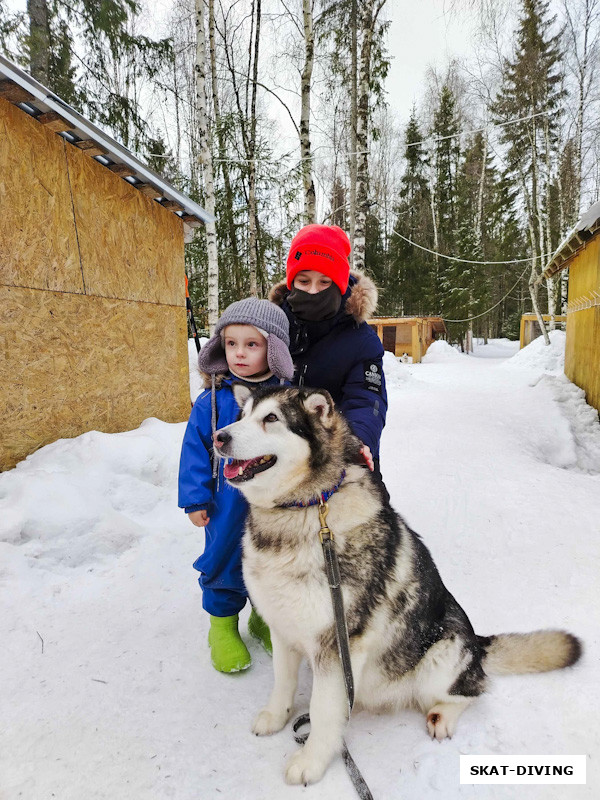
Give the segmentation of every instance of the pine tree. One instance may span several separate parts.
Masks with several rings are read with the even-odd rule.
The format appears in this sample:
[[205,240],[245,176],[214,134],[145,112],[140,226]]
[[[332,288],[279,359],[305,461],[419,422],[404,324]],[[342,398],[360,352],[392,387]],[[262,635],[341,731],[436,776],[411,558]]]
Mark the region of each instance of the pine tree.
[[[428,159],[422,143],[423,138],[414,107],[405,132],[405,156],[406,166],[402,179],[396,211],[395,231],[415,243],[430,248],[432,244],[430,231],[431,227],[429,186],[427,177]],[[398,235],[392,235],[389,248],[389,279],[382,296],[385,313],[411,316],[428,312],[431,302],[429,290],[431,282],[432,258],[422,250],[414,246]]]
[[[458,219],[457,212],[457,184],[460,154],[460,140],[457,135],[460,131],[460,127],[454,94],[448,84],[444,84],[440,93],[438,106],[434,115],[432,132],[433,141],[433,174],[434,178],[433,193],[434,224],[436,232],[436,249],[441,253],[448,255],[456,255]],[[448,272],[448,261],[437,257],[432,273],[431,292],[432,304],[437,313],[447,314],[446,302],[451,286],[452,277]]]
[[450,338],[462,341],[466,333],[472,327],[468,319],[484,308],[487,297],[487,283],[484,265],[469,263],[483,260],[482,227],[479,220],[480,206],[485,195],[486,157],[483,134],[479,133],[467,146],[460,164],[456,183],[454,256],[462,256],[466,261],[449,261],[444,273],[444,315],[449,319],[464,320],[464,322],[447,323]]
[[379,20],[380,13],[387,0],[325,0],[323,12],[319,18],[318,35],[321,44],[330,43],[329,64],[332,76],[343,84],[350,99],[348,110],[348,130],[349,177],[348,181],[349,213],[348,225],[353,249],[351,257],[359,270],[365,266],[365,250],[372,248],[366,240],[368,235],[366,222],[370,206],[368,156],[370,140],[378,135],[373,126],[373,114],[383,100],[383,85],[390,63],[384,47],[385,35],[389,22]]
[[[552,250],[551,209],[550,193],[557,166],[558,134],[561,105],[564,95],[562,58],[559,35],[551,32],[557,18],[549,15],[549,0],[522,0],[522,11],[516,36],[516,46],[513,58],[506,61],[503,84],[492,109],[498,123],[511,122],[501,128],[501,138],[506,147],[507,175],[518,185],[527,220],[532,267],[530,278],[530,291],[532,303],[547,342],[549,342],[541,317],[537,296],[542,255]],[[551,295],[554,285],[553,281],[548,288]]]
[[138,84],[142,78],[155,78],[162,65],[170,56],[170,43],[167,39],[156,41],[134,33],[135,21],[141,10],[138,0],[69,0],[27,0],[27,29],[20,32],[20,61],[30,70],[32,75],[71,105],[93,120],[105,126],[126,146],[136,150],[148,149],[152,136],[140,110]]

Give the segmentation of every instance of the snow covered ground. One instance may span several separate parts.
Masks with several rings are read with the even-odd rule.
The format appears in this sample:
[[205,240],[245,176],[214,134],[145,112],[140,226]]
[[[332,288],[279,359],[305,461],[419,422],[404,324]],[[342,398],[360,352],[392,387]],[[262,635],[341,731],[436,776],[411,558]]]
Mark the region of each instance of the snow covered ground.
[[[207,623],[191,563],[202,549],[202,531],[193,527],[176,507],[176,479],[180,444],[185,426],[149,419],[134,431],[113,435],[95,432],[50,444],[0,478],[0,798],[34,800],[164,800],[299,798],[330,800],[355,796],[340,760],[333,764],[320,784],[306,788],[287,787],[282,776],[284,761],[296,748],[289,728],[267,740],[250,735],[250,720],[267,697],[271,683],[271,659],[249,640],[254,666],[245,673],[226,677],[212,670],[206,645]],[[346,740],[376,800],[423,798],[596,798],[600,790],[600,734],[594,722],[600,699],[598,672],[600,528],[600,427],[597,414],[560,372],[565,335],[555,332],[549,349],[535,342],[519,353],[515,343],[497,339],[466,357],[442,342],[434,344],[421,365],[405,365],[386,354],[390,409],[382,447],[382,469],[395,506],[425,539],[449,588],[465,608],[479,634],[564,626],[585,640],[585,656],[574,668],[544,675],[499,678],[463,716],[452,741],[430,742],[421,715],[411,711],[387,717],[356,713]],[[460,786],[459,754],[587,754],[588,786]],[[303,668],[297,711],[305,710],[310,692],[310,674]]]

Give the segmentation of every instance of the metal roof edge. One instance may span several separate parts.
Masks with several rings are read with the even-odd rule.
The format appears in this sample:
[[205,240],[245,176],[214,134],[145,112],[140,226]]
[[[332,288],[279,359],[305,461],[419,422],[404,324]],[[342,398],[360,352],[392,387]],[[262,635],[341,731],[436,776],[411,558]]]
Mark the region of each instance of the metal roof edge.
[[547,264],[542,274],[541,278],[551,278],[566,268],[577,254],[584,248],[586,244],[600,232],[600,211],[598,217],[588,225],[582,226],[580,221],[574,226],[561,243]]
[[214,222],[215,218],[209,214],[198,204],[176,189],[143,163],[128,150],[66,103],[31,76],[0,53],[0,74],[22,87],[42,103],[72,124],[88,138],[101,145],[114,157],[131,168],[147,182],[156,187],[164,197],[180,204],[186,213],[196,217],[205,224]]

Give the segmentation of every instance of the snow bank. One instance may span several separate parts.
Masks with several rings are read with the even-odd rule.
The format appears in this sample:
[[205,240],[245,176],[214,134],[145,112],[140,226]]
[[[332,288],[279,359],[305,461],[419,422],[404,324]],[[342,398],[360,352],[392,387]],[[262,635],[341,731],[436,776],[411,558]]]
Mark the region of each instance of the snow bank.
[[563,374],[557,375],[547,374],[542,376],[536,386],[536,390],[540,395],[549,392],[553,398],[559,413],[569,426],[571,445],[573,456],[567,466],[592,474],[600,474],[600,427],[597,410],[586,402],[584,390],[575,385]]
[[415,380],[413,375],[409,368],[409,365],[403,363],[389,351],[385,351],[383,359],[383,366],[386,384],[386,389],[402,386],[409,380]]
[[506,361],[503,367],[510,368],[527,369],[539,374],[548,373],[562,374],[564,370],[564,359],[566,336],[565,332],[560,330],[549,331],[550,346],[545,345],[543,336],[538,337],[525,347],[517,352],[513,357]]
[[428,349],[426,354],[422,359],[422,363],[432,364],[437,363],[445,363],[451,361],[461,361],[464,357],[464,355],[460,353],[453,347],[444,340],[437,340],[432,343]]
[[185,423],[168,424],[150,417],[136,430],[115,434],[92,431],[72,439],[61,439],[39,450],[0,477],[0,541],[19,548],[37,563],[52,567],[60,565],[68,567],[93,566],[105,557],[117,555],[133,547],[148,530],[157,525],[164,510],[177,507],[176,493],[178,464]]

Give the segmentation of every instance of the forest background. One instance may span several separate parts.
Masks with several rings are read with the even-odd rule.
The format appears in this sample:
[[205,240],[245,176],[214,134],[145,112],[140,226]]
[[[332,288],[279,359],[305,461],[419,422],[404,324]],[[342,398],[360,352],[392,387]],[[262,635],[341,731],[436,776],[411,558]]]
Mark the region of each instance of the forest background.
[[550,281],[541,278],[544,265],[583,211],[600,198],[600,0],[459,0],[437,4],[450,20],[468,16],[472,38],[468,54],[432,64],[422,75],[422,90],[409,112],[396,108],[388,90],[391,59],[411,70],[410,60],[404,61],[401,22],[385,0],[162,0],[0,0],[0,50],[216,216],[216,225],[199,230],[185,251],[194,316],[205,329],[230,302],[253,293],[265,297],[272,283],[284,276],[287,249],[294,233],[307,221],[341,225],[353,241],[353,268],[367,270],[380,288],[379,315],[442,315],[452,340],[464,343],[467,335],[517,338],[520,315],[533,308],[552,317],[565,309],[568,269]]

